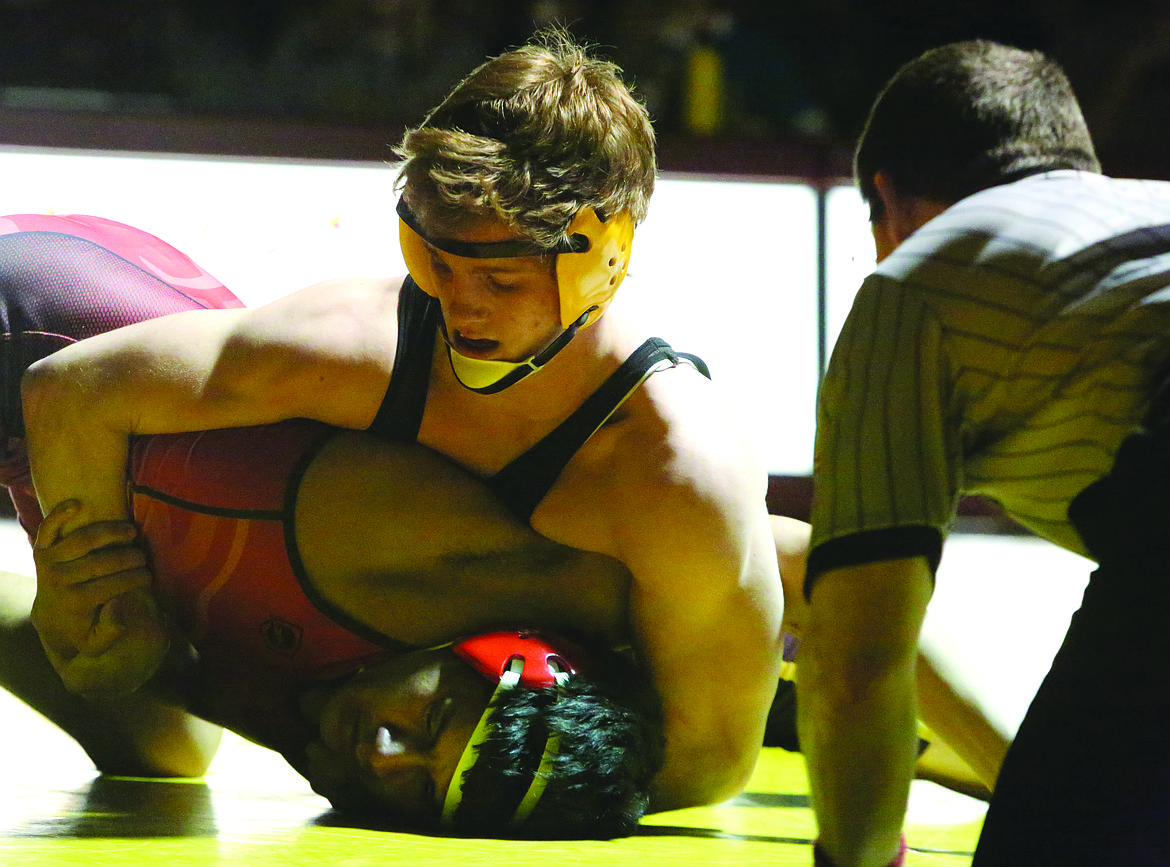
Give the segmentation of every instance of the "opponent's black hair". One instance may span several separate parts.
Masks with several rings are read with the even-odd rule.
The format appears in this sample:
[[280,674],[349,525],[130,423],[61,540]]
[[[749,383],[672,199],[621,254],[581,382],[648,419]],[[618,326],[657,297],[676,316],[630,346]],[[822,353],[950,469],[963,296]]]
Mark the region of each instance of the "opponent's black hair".
[[[664,748],[662,712],[658,696],[642,670],[616,654],[590,648],[590,671],[572,676],[565,686],[534,690],[519,688],[502,691],[494,704],[492,733],[478,748],[477,760],[464,777],[462,802],[454,815],[454,830],[461,835],[544,839],[611,838],[632,834],[648,806],[650,782],[662,765]],[[559,748],[548,774],[547,786],[531,815],[516,828],[509,824],[539,765],[550,732],[559,738]]]

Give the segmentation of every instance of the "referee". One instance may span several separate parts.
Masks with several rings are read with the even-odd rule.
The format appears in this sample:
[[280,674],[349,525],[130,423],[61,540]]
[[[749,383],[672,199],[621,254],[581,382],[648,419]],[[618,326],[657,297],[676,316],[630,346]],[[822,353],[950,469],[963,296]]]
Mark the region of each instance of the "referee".
[[[1085,599],[1001,769],[973,865],[1151,865],[1170,865],[1170,380],[1170,183],[1103,177],[1080,109],[1063,71],[1043,54],[978,40],[934,48],[902,67],[877,98],[856,150],[855,178],[870,208],[879,265],[862,286],[836,348],[819,399],[812,548],[804,590],[812,607],[801,650],[800,737],[808,762],[819,831],[817,864],[845,866],[900,864],[905,852],[900,836],[915,754],[915,648],[947,529],[961,494],[992,496],[1017,521],[1051,542],[1097,561]],[[989,745],[984,766],[992,776],[1000,758]]]

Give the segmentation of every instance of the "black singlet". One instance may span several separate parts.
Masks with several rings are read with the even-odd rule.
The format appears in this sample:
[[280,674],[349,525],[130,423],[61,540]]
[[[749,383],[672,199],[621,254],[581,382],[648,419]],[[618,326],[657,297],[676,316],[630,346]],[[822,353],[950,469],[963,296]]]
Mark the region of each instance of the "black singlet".
[[[485,481],[494,494],[516,515],[527,522],[553,485],[568,461],[642,382],[665,363],[674,366],[684,358],[709,378],[707,365],[695,355],[675,352],[662,338],[649,338],[567,419],[535,445]],[[408,276],[401,291],[398,308],[398,345],[390,383],[375,419],[368,430],[382,438],[416,441],[424,411],[440,311],[438,300],[424,294]]]

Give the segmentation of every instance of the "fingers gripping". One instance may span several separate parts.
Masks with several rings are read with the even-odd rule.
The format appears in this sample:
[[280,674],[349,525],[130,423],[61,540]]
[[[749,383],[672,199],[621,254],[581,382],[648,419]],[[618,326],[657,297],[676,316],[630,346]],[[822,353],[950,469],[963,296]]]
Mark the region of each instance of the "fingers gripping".
[[141,684],[164,654],[168,643],[165,623],[150,592],[152,577],[147,567],[145,553],[135,545],[136,529],[128,522],[102,522],[86,525],[62,535],[78,506],[68,501],[52,509],[41,526],[33,549],[37,570],[37,593],[31,619],[53,664],[69,688],[79,692],[132,689]]

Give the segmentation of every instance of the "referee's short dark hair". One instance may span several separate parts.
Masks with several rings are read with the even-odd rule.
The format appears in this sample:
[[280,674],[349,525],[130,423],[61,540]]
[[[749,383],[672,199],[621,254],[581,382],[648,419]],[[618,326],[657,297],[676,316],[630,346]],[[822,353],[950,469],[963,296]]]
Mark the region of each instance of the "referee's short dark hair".
[[855,179],[875,221],[882,217],[882,203],[874,184],[875,174],[883,172],[900,192],[949,205],[980,190],[1040,171],[1063,168],[1099,172],[1100,165],[1078,102],[1067,77],[1057,63],[1039,51],[1027,51],[984,40],[957,42],[929,50],[900,68],[877,97],[858,142],[854,160]]

